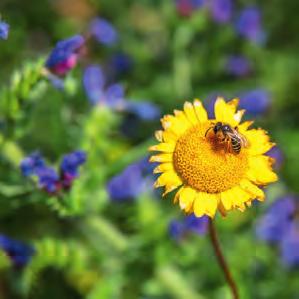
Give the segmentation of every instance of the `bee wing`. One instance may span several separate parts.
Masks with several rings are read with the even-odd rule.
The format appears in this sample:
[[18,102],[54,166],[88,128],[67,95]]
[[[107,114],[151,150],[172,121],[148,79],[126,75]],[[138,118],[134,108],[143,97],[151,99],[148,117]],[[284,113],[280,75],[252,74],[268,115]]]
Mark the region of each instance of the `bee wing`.
[[226,132],[225,134],[231,139],[235,137],[236,135],[237,134],[233,131],[234,132]]
[[249,142],[245,136],[239,132],[237,130],[233,129],[234,133],[233,134],[237,136],[240,140],[241,141],[241,145],[244,147],[248,147],[249,146]]

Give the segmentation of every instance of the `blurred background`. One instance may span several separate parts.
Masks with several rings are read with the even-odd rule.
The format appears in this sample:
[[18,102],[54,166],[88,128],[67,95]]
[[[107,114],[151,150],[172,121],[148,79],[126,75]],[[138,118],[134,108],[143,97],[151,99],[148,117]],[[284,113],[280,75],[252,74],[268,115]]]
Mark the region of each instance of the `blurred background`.
[[152,167],[148,164],[147,147],[154,143],[154,131],[160,127],[159,116],[181,108],[186,100],[201,99],[211,114],[214,101],[219,94],[227,99],[239,97],[241,107],[247,109],[246,119],[255,119],[255,126],[263,126],[278,145],[268,154],[275,158],[280,180],[268,188],[266,203],[257,203],[243,213],[233,212],[225,219],[218,215],[216,221],[222,246],[243,299],[299,298],[299,232],[298,185],[299,107],[299,36],[298,1],[210,0],[43,0],[1,0],[0,7],[0,273],[0,298],[129,299],[176,299],[232,298],[217,264],[206,231],[206,220],[183,215],[178,206],[171,203],[172,195],[162,202],[160,190],[153,191]]

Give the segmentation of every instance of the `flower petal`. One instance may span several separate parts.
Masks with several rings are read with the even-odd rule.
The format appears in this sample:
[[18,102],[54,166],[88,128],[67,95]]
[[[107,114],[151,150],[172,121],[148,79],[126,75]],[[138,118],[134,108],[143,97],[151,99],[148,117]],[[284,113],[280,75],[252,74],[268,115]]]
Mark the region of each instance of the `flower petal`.
[[221,201],[223,205],[224,208],[228,211],[232,210],[232,209],[237,207],[243,210],[244,204],[246,202],[250,200],[251,199],[251,195],[242,189],[238,186],[236,186],[232,188],[223,192],[221,192]]
[[179,198],[179,202],[181,209],[187,212],[189,212],[191,209],[193,205],[193,201],[194,201],[196,195],[196,191],[193,188],[189,187],[183,187],[180,193]]
[[265,196],[264,191],[262,190],[258,187],[249,181],[250,180],[245,179],[240,182],[240,186],[243,190],[262,201],[264,200]]
[[156,141],[163,142],[163,131],[162,130],[158,130],[156,131],[155,132],[155,138],[158,140]]
[[187,118],[193,125],[196,125],[198,122],[197,116],[196,116],[193,105],[189,102],[185,102],[184,107],[184,111]]
[[222,122],[227,123],[234,127],[238,125],[241,119],[242,113],[244,112],[238,112],[236,115],[235,113],[238,102],[237,98],[227,103],[225,102],[223,98],[219,97],[218,97],[215,103],[215,108],[214,106],[215,113],[215,117],[217,121],[221,121]]
[[207,112],[203,106],[200,100],[196,99],[194,101],[194,107],[195,113],[199,122],[203,123],[208,121],[208,117]]
[[238,125],[238,128],[239,132],[243,133],[243,135],[254,122],[252,121],[246,121]]
[[186,115],[183,111],[179,110],[174,110],[174,114],[176,118],[180,123],[184,123],[187,127],[188,128],[190,128],[192,124],[190,120],[186,117]]
[[173,134],[177,136],[178,136],[182,135],[189,127],[190,125],[190,123],[188,122],[183,119],[179,119],[178,117],[171,115],[165,115],[161,120],[162,125],[165,131],[169,131]]
[[173,155],[168,153],[165,153],[156,155],[150,157],[149,162],[172,162],[173,156]]
[[173,143],[160,143],[160,144],[149,147],[149,151],[156,151],[168,153],[173,153],[173,152],[175,148],[175,144]]
[[270,157],[264,156],[254,156],[249,158],[249,169],[247,173],[247,177],[254,183],[259,185],[263,185],[277,181],[278,177],[277,176],[272,170],[272,160]]
[[165,189],[162,195],[163,198],[165,195],[179,187],[179,185],[167,184],[165,185]]
[[205,215],[212,217],[215,215],[218,203],[218,195],[216,194],[210,194],[203,192],[197,192],[193,206],[194,212],[194,214],[198,217]]
[[260,155],[265,153],[271,149],[275,144],[270,142],[270,139],[265,130],[260,129],[247,130],[244,136],[246,137],[249,143],[249,150],[251,155]]
[[157,187],[161,187],[167,185],[171,185],[180,186],[182,183],[181,179],[178,177],[174,171],[169,171],[162,173],[156,181],[154,185],[157,189]]
[[162,173],[170,170],[174,171],[174,169],[172,163],[164,163],[160,164],[156,167],[155,168],[153,172],[154,174],[158,173]]

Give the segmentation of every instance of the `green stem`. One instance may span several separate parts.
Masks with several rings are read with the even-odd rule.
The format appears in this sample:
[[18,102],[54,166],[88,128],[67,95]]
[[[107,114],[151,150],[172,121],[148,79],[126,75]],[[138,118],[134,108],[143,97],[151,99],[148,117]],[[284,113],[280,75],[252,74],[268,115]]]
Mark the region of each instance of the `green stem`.
[[228,265],[225,259],[220,246],[219,241],[213,221],[210,217],[209,220],[209,234],[214,251],[218,262],[224,274],[226,280],[231,290],[233,299],[239,299],[238,289],[229,269]]

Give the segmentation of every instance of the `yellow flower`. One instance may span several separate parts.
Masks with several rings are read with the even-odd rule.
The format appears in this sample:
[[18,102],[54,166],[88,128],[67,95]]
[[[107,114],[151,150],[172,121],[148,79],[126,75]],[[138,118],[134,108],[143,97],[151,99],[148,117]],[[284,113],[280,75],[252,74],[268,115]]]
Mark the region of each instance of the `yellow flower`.
[[[238,99],[226,103],[223,98],[218,98],[215,104],[215,119],[208,119],[207,113],[200,100],[195,100],[193,104],[187,101],[184,105],[184,111],[175,110],[173,115],[166,115],[160,120],[164,130],[157,131],[155,135],[160,144],[150,147],[151,151],[161,152],[150,157],[150,162],[159,162],[153,173],[162,173],[155,183],[155,187],[165,187],[164,195],[180,187],[175,194],[174,202],[179,202],[181,209],[188,213],[194,212],[197,217],[205,215],[213,217],[218,209],[225,216],[227,211],[238,209],[242,211],[255,199],[263,201],[266,196],[260,187],[277,180],[277,176],[272,170],[273,159],[264,155],[274,144],[269,141],[269,137],[263,129],[248,129],[252,124],[251,120],[240,123],[245,110],[237,111]],[[240,152],[236,152],[231,149],[231,139],[224,143],[212,129],[217,121],[236,129],[238,133],[245,138],[248,144],[242,144]]]

